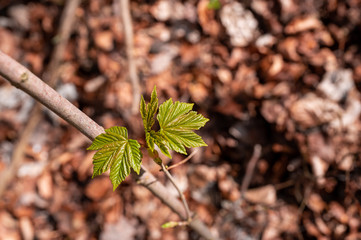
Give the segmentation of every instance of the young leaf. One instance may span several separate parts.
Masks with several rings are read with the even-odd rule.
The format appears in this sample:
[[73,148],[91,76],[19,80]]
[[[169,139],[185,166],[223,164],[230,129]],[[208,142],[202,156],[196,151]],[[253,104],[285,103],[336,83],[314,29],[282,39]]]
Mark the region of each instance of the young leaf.
[[154,145],[156,144],[164,155],[169,156],[167,157],[172,158],[166,146],[163,142],[163,139],[159,132],[155,132],[154,130],[149,131],[151,132],[146,132],[146,139],[148,147],[152,150],[150,151],[154,151]]
[[156,91],[156,87],[154,87],[154,88],[151,95],[151,99],[149,103],[145,105],[145,101],[142,95],[142,98],[141,96],[140,110],[143,122],[144,127],[146,132],[150,131],[155,121],[154,119],[154,115],[155,115],[158,109],[158,100]]
[[179,225],[179,222],[169,221],[171,222],[167,222],[161,225],[163,226],[160,227],[165,228],[173,228]]
[[98,135],[87,150],[98,150],[93,159],[93,178],[105,172],[110,168],[110,176],[113,186],[114,191],[117,187],[130,173],[131,168],[139,174],[141,162],[140,144],[136,140],[128,139],[127,128],[115,126],[105,130],[106,133]]
[[154,88],[151,95],[151,99],[149,103],[145,105],[145,101],[142,95],[140,106],[140,110],[143,121],[147,146],[148,146],[153,153],[154,149],[155,144],[159,147],[162,152],[162,153],[171,158],[171,156],[167,148],[163,142],[163,141],[162,137],[158,133],[151,129],[154,124],[155,121],[154,116],[156,113],[158,109],[158,100],[156,91],[156,87],[154,87]]
[[185,147],[194,147],[207,146],[207,144],[202,140],[200,136],[193,132],[193,130],[197,130],[205,125],[205,123],[210,120],[206,118],[192,110],[193,104],[186,103],[182,103],[177,101],[173,104],[172,98],[165,102],[159,106],[159,113],[157,117],[160,126],[159,135],[162,141],[160,141],[170,149],[183,154],[187,154]]

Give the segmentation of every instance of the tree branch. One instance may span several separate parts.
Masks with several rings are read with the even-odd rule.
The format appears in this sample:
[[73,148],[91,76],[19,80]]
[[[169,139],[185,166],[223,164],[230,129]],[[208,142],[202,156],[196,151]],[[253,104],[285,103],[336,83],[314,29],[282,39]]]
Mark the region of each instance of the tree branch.
[[97,124],[67,100],[50,87],[26,68],[2,52],[0,50],[0,75],[10,82],[11,84],[27,93],[43,104],[52,111],[72,125],[89,138],[93,139],[100,134],[104,132],[104,129]]
[[[104,133],[104,129],[96,123],[85,114],[51,88],[26,68],[16,61],[2,52],[0,50],[0,75],[16,87],[22,90],[43,104],[59,116],[76,128],[91,140],[100,134]],[[143,167],[142,167],[138,182],[152,192],[157,197],[177,214],[179,215],[181,219],[186,220],[187,215],[181,202],[176,198],[168,193],[168,190],[148,171]],[[198,219],[194,219],[189,225],[190,227],[205,239],[216,239],[205,225]]]

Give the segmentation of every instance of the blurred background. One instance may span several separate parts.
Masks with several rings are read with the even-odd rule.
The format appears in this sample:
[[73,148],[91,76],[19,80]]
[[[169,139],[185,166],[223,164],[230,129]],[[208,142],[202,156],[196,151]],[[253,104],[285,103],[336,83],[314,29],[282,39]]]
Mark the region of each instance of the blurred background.
[[[130,138],[141,140],[144,136],[142,121],[138,110],[140,94],[147,99],[156,84],[160,103],[167,99],[196,103],[193,108],[211,120],[198,132],[209,146],[188,151],[197,151],[189,161],[171,171],[186,196],[191,209],[221,239],[361,239],[361,164],[360,160],[361,106],[361,0],[330,1],[266,0],[243,1],[221,0],[133,0],[127,8],[124,0],[67,0],[22,1],[18,0],[0,0],[0,50],[17,60],[49,84],[104,128],[116,125],[128,127]],[[198,234],[185,227],[161,229],[164,222],[179,220],[178,216],[143,187],[137,184],[132,174],[114,192],[107,174],[91,179],[93,152],[85,151],[91,142],[78,131],[1,78],[0,83],[0,239],[199,239]],[[145,153],[142,163],[177,197],[176,191]],[[186,156],[174,153],[172,160],[165,160],[170,165],[181,162]]]

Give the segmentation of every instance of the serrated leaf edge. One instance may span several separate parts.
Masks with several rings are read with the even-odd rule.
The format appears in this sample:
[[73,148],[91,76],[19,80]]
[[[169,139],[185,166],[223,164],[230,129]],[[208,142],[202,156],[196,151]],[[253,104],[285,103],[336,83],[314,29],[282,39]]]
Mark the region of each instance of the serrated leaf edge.
[[[136,140],[132,139],[128,139],[128,133],[125,127],[115,126],[105,130],[106,133],[101,134],[95,138],[91,146],[86,149],[91,150],[97,150],[93,157],[93,173],[92,178],[100,175],[110,169],[110,179],[113,185],[113,190],[115,190],[119,185],[130,173],[132,168],[138,175],[140,171],[141,160],[142,156],[140,150],[139,151],[140,145]],[[103,155],[110,152],[113,152],[109,155]],[[120,164],[124,164],[122,168],[120,168]],[[123,172],[118,170],[123,169]],[[103,165],[102,162],[106,162]]]

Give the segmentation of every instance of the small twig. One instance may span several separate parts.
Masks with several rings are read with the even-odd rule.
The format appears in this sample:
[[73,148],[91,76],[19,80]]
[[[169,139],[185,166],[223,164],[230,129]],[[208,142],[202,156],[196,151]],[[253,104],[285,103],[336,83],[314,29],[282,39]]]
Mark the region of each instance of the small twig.
[[27,121],[27,125],[23,130],[16,145],[15,145],[13,153],[11,158],[11,162],[7,168],[7,169],[2,171],[0,175],[0,199],[3,194],[16,175],[16,173],[22,164],[24,157],[24,152],[35,127],[38,125],[41,118],[41,106],[36,104],[30,113],[32,117]]
[[275,185],[275,188],[277,191],[291,186],[295,184],[295,181],[292,179],[289,180]]
[[141,92],[140,94],[140,87],[135,60],[134,59],[134,40],[133,28],[129,4],[129,0],[119,0],[119,2],[124,31],[127,57],[128,61],[129,77],[132,85],[133,93],[132,114],[138,113],[139,104]]
[[252,178],[254,171],[256,165],[260,157],[262,152],[262,148],[261,145],[257,144],[254,147],[253,154],[247,166],[246,172],[242,182],[241,191],[241,196],[244,197],[244,195],[248,188]]
[[189,160],[196,154],[198,150],[196,148],[192,153],[183,160],[180,162],[173,165],[167,167],[167,170],[169,170],[173,168],[177,167],[183,164]]
[[163,163],[161,165],[162,169],[165,173],[168,178],[171,182],[178,192],[185,209],[187,216],[187,221],[190,222],[191,220],[191,214],[189,208],[189,207],[183,193],[182,192],[172,176],[167,169]]
[[43,75],[43,78],[47,83],[50,87],[55,87],[58,80],[60,74],[59,67],[64,57],[64,53],[70,37],[72,30],[74,26],[74,22],[76,14],[76,11],[82,0],[67,0],[60,20],[60,24],[57,35],[55,37],[55,46],[51,56],[50,61],[46,70]]

